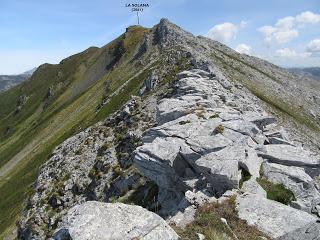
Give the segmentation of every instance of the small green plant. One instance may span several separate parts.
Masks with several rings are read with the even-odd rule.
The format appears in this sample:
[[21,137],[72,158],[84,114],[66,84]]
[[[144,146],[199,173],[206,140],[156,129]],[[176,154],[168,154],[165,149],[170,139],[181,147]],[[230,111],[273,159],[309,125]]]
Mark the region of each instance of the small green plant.
[[224,132],[225,128],[223,125],[219,125],[215,128],[214,132],[217,134],[219,133],[222,134]]
[[118,197],[117,196],[113,196],[108,200],[112,203],[114,203],[118,202]]
[[241,179],[239,183],[239,187],[242,188],[244,182],[248,181],[249,179],[250,181],[251,175],[247,170],[243,169],[241,169]]
[[100,150],[104,152],[104,151],[108,150],[111,146],[111,144],[109,143],[105,143],[101,146]]
[[96,178],[96,177],[98,174],[97,170],[94,168],[92,168],[89,172],[88,176],[91,178]]
[[75,155],[81,155],[82,153],[82,149],[80,147],[77,151],[76,149]]
[[68,171],[63,177],[61,180],[63,182],[64,182],[70,179],[71,175],[70,171],[69,173]]
[[271,200],[277,201],[279,202],[287,205],[296,200],[294,194],[289,190],[282,184],[276,184],[269,181],[263,178],[260,178],[256,180],[258,181],[258,182],[263,188],[267,193],[267,198]]
[[111,147],[111,143],[105,143],[99,148],[98,153],[98,157],[102,156],[102,154],[103,156],[105,152]]
[[118,142],[118,143],[124,140],[125,138],[125,134],[121,133],[117,133],[116,136],[116,142]]
[[124,159],[125,158],[129,158],[130,154],[129,156],[129,153],[125,152],[118,152],[117,155],[118,158]]
[[219,116],[219,114],[217,113],[214,114],[209,117],[211,119],[218,118]]
[[112,169],[113,173],[113,179],[117,178],[119,176],[123,175],[124,171],[122,169],[119,165],[115,165]]

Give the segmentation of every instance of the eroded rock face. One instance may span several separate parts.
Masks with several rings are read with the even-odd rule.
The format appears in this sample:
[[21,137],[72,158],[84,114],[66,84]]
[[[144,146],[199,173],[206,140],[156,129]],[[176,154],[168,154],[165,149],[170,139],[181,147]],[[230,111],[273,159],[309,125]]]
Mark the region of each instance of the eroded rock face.
[[128,205],[120,203],[106,203],[89,201],[70,209],[60,225],[60,228],[55,235],[54,240],[66,239],[81,240],[89,240],[93,239],[98,240],[129,240],[133,239],[150,240],[156,239],[163,240],[177,240],[178,236],[170,226],[160,217],[157,214],[150,212],[139,206]]

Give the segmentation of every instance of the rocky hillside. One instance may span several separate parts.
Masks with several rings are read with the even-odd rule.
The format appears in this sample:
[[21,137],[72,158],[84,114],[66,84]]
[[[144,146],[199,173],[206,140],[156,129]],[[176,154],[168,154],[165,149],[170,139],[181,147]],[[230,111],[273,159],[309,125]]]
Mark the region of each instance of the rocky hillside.
[[[219,43],[202,37],[196,37],[166,20],[150,29],[135,27],[128,28],[125,34],[102,48],[91,48],[56,65],[43,65],[24,86],[11,90],[0,96],[0,104],[12,103],[0,112],[2,131],[0,150],[1,155],[0,210],[1,216],[8,216],[0,224],[4,236],[10,233],[26,192],[30,196],[24,207],[23,216],[18,223],[18,239],[119,239],[178,239],[178,235],[183,239],[248,239],[274,238],[281,239],[316,239],[319,234],[318,216],[320,207],[319,178],[319,99],[319,85],[298,84],[298,79],[285,70],[259,59],[239,54]],[[44,161],[34,187],[30,186],[37,173],[37,168]],[[103,225],[112,232],[110,236],[98,229]],[[145,216],[151,221],[144,221],[140,216]],[[142,212],[134,217],[131,212]],[[128,205],[141,205],[144,209]]]
[[0,75],[0,93],[7,90],[20,83],[30,78],[33,73],[36,70],[34,69],[18,75]]

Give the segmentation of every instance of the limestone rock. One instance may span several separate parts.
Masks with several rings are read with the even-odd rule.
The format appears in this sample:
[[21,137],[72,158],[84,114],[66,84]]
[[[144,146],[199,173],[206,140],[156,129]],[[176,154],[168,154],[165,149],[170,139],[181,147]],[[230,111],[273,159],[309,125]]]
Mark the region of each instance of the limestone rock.
[[140,90],[140,95],[142,95],[154,89],[156,86],[159,80],[159,76],[154,72],[152,72],[152,74],[145,80],[143,85],[141,89]]
[[260,150],[262,150],[259,154],[262,158],[266,159],[272,162],[284,165],[295,166],[318,167],[320,166],[320,160],[313,156],[311,156],[309,152],[300,148],[288,145],[278,144],[271,144],[273,145],[269,145],[263,146],[265,147]]
[[154,213],[148,211],[142,207],[129,205],[118,203],[87,202],[76,206],[70,209],[64,219],[61,225],[61,229],[66,229],[72,240],[89,240],[93,239],[98,240],[124,240],[139,239],[150,240],[154,239],[173,240],[177,240],[178,236],[163,219]]
[[219,195],[223,194],[226,191],[234,188],[238,188],[240,179],[237,159],[227,158],[219,158],[216,153],[212,153],[204,156],[197,160],[195,163],[202,173],[206,175],[210,182],[216,194]]
[[248,148],[247,150],[246,148],[246,156],[243,160],[242,158],[239,163],[242,168],[244,169],[254,178],[260,177],[260,168],[263,161],[252,148]]
[[214,197],[209,197],[200,191],[196,192],[192,192],[189,190],[185,193],[185,197],[188,202],[193,205],[197,206],[201,206],[207,203],[215,202],[216,200],[216,198]]
[[[275,239],[294,239],[298,240],[315,239],[319,239],[320,233],[320,224],[317,218],[307,213],[290,207],[271,200],[269,200],[258,195],[245,193],[236,198],[238,214],[240,218],[246,220],[249,225],[253,225],[266,234]],[[290,238],[290,236],[294,236],[294,238]]]
[[269,137],[268,139],[271,145],[272,144],[283,144],[295,146],[290,142],[278,137]]
[[276,183],[282,184],[288,189],[292,191],[296,199],[296,201],[292,203],[294,207],[298,208],[309,213],[313,212],[317,212],[316,208],[320,203],[320,194],[317,189],[315,181],[305,172],[303,168],[299,167],[279,165],[280,164],[270,163],[267,162],[263,164],[263,173],[266,178],[270,181]]
[[192,205],[182,210],[177,212],[175,215],[168,219],[168,223],[171,224],[173,224],[181,228],[185,228],[186,226],[194,221],[195,216],[197,208],[194,206]]
[[259,195],[265,198],[267,197],[267,193],[266,192],[259,184],[254,177],[251,177],[249,180],[244,182],[241,189],[242,191],[250,193]]

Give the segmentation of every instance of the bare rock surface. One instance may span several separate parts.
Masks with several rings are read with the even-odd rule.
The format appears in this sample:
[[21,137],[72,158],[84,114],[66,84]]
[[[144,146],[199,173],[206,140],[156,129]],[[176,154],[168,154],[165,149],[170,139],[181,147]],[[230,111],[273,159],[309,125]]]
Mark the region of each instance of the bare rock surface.
[[[177,240],[178,236],[170,226],[160,217],[154,213],[150,212],[139,206],[135,206],[118,203],[105,203],[89,201],[70,209],[64,218],[60,229],[62,229],[65,235],[69,234],[72,240],[89,240],[93,239],[98,240],[129,240],[133,239],[150,240],[158,239],[161,240]],[[56,235],[60,235],[60,239],[64,236],[57,233],[61,230],[58,230]],[[59,240],[56,236],[55,240]]]
[[268,199],[262,197],[255,194],[244,194],[238,196],[236,201],[239,217],[247,221],[249,225],[253,225],[263,232],[267,233],[270,236],[275,239],[293,239],[297,240],[299,239],[303,240],[310,239],[319,239],[320,233],[320,223],[318,222],[318,218],[305,212],[301,211]]
[[247,181],[244,182],[242,187],[241,189],[242,191],[250,193],[259,195],[265,198],[267,198],[267,194],[266,192],[259,184],[254,178],[252,178]]
[[312,156],[311,153],[301,148],[293,146],[281,144],[274,144],[270,145],[264,146],[259,154],[262,157],[269,160],[269,161],[277,163],[284,165],[295,166],[318,167],[320,166],[320,160],[318,156]]

